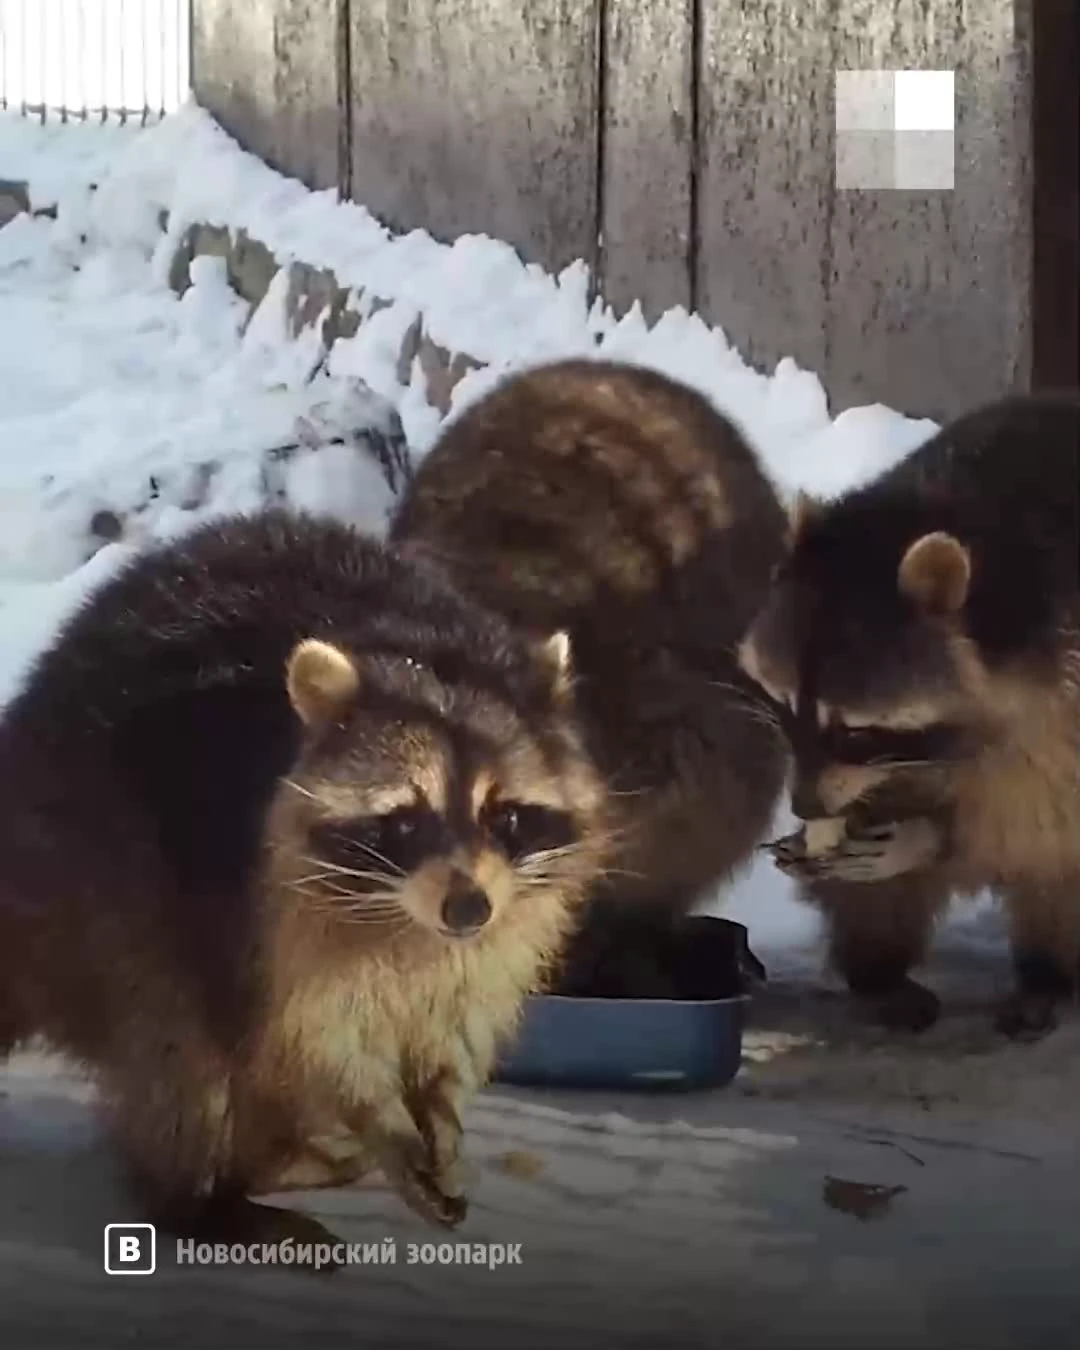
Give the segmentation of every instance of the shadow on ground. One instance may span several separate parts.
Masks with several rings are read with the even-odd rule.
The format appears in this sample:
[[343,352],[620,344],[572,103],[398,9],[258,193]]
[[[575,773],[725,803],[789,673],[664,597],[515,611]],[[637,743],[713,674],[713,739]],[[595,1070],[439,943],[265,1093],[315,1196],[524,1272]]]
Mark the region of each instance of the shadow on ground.
[[496,1267],[408,1263],[408,1245],[441,1241],[381,1190],[369,1188],[292,1197],[352,1244],[395,1239],[396,1263],[355,1265],[328,1279],[246,1266],[177,1268],[172,1244],[161,1242],[154,1276],[110,1278],[103,1270],[103,1224],[131,1220],[85,1090],[60,1067],[27,1057],[0,1076],[0,1323],[4,1343],[69,1350],[123,1345],[289,1350],[318,1335],[326,1344],[528,1350],[738,1346],[870,1350],[1034,1350],[1073,1342],[1078,1311],[1080,1165],[1074,1147],[1053,1135],[1011,1149],[940,1113],[805,1089],[797,1101],[769,1095],[751,1062],[730,1089],[698,1096],[625,1098],[498,1091],[482,1098],[468,1121],[474,1207],[454,1242],[520,1244],[521,1263]]

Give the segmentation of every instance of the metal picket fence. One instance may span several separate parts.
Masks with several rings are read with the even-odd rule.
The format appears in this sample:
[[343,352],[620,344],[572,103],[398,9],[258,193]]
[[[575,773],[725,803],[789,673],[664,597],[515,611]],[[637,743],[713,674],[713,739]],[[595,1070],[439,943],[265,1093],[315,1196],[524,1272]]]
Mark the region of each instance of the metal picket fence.
[[0,0],[0,108],[47,120],[102,119],[153,121],[174,110],[187,96],[190,78],[191,0]]

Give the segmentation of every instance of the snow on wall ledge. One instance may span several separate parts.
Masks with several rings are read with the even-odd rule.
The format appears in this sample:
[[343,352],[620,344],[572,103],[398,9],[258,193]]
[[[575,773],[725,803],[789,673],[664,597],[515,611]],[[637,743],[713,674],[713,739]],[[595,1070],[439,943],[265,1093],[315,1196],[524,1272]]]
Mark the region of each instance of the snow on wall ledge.
[[[360,378],[396,407],[415,455],[428,449],[444,416],[460,410],[507,372],[566,355],[597,355],[632,360],[666,372],[698,388],[744,429],[784,493],[804,487],[825,495],[877,474],[931,434],[936,426],[878,405],[848,410],[832,421],[819,378],[785,357],[770,376],[749,367],[717,328],[676,307],[648,328],[637,306],[618,320],[601,300],[589,302],[589,274],[583,261],[554,276],[523,262],[509,245],[473,234],[443,245],[421,230],[394,236],[361,205],[338,202],[334,191],[314,192],[272,170],[239,147],[204,110],[190,103],[156,126],[137,132],[109,160],[78,161],[87,173],[98,171],[95,215],[102,228],[124,231],[155,218],[161,231],[154,259],[160,280],[182,294],[195,256],[219,257],[232,286],[251,306],[252,321],[261,305],[285,306],[292,333],[313,332],[312,374]],[[25,187],[32,210],[51,207],[57,189],[31,179]]]

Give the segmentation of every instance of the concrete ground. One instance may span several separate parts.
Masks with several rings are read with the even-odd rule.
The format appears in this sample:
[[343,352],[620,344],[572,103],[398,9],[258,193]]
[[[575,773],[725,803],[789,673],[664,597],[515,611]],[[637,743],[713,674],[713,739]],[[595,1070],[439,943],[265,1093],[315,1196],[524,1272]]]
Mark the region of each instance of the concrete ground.
[[979,999],[952,1008],[939,1029],[913,1043],[858,1027],[841,1001],[825,993],[780,986],[756,1002],[743,1071],[728,1089],[692,1096],[557,1095],[493,1089],[476,1105],[467,1124],[474,1203],[456,1242],[520,1244],[520,1264],[491,1267],[407,1264],[407,1244],[439,1240],[384,1191],[370,1187],[291,1198],[351,1243],[396,1240],[396,1264],[352,1266],[328,1278],[242,1266],[177,1268],[171,1243],[159,1243],[157,1272],[148,1278],[109,1276],[103,1270],[103,1226],[131,1219],[94,1122],[89,1090],[62,1068],[31,1057],[12,1062],[0,1083],[0,1343],[60,1350],[201,1346],[235,1350],[291,1350],[317,1337],[326,1345],[605,1350],[609,1347],[716,1346],[836,1350],[1040,1350],[1078,1344],[1080,1317],[1080,1147],[1074,1111],[1080,1028],[1071,1023],[1037,1046],[1003,1046],[992,1034]]

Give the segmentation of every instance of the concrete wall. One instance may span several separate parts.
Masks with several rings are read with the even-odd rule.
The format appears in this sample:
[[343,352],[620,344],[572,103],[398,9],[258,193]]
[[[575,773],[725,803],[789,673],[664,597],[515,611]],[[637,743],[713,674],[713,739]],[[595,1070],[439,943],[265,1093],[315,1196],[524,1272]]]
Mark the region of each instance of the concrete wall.
[[[555,269],[584,257],[617,310],[640,298],[650,318],[674,303],[696,308],[754,361],[767,367],[788,353],[823,377],[836,408],[875,400],[941,419],[1001,392],[1076,379],[1077,197],[1076,0],[666,0],[195,0],[194,85],[200,101],[246,146],[315,187],[335,184],[396,228],[423,226],[442,239],[475,230],[508,240],[530,261]],[[833,71],[875,68],[956,70],[956,183],[954,191],[846,191],[835,188]]]

